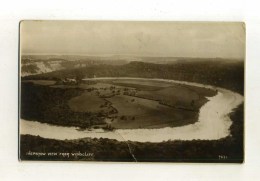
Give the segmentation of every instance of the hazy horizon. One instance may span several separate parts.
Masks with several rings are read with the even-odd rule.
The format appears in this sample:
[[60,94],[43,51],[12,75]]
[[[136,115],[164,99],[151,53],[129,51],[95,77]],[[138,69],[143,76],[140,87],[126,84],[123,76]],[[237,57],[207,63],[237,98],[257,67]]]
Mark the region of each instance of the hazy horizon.
[[115,56],[124,57],[142,58],[176,58],[182,58],[199,59],[225,59],[240,60],[244,60],[244,58],[235,58],[229,57],[231,58],[223,57],[193,57],[181,56],[177,57],[169,56],[146,56],[136,55],[118,54],[108,54],[98,55],[90,54],[59,54],[51,53],[53,54],[45,53],[24,53],[20,55],[23,56],[74,56],[91,57],[105,57],[103,58],[110,57],[117,57]]
[[101,57],[110,56],[154,57],[197,58],[214,58],[241,59],[245,59],[245,31],[243,23],[205,22],[135,22],[127,21],[123,22],[117,21],[23,21],[21,24],[20,34],[21,42],[20,51],[21,55],[53,55],[60,56],[64,55],[79,56],[97,56]]

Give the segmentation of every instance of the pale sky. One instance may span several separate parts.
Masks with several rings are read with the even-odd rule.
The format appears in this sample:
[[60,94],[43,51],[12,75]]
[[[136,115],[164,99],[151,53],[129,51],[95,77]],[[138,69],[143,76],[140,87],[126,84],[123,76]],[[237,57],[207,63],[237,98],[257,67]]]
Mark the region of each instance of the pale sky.
[[60,54],[105,55],[124,55],[147,56],[184,57],[192,57],[215,58],[213,57],[243,59],[245,55],[245,28],[243,23],[211,23],[171,22],[135,22],[103,21],[23,21],[21,24],[20,34],[21,40],[21,54]]

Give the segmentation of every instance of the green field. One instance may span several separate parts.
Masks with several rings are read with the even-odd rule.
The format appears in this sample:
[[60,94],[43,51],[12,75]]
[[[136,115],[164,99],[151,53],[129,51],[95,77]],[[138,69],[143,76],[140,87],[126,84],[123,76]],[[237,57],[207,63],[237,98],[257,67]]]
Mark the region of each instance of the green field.
[[145,80],[116,80],[111,83],[118,85],[130,87],[139,90],[135,94],[136,97],[152,100],[158,101],[162,104],[170,106],[177,108],[181,108],[194,110],[198,110],[207,101],[206,97],[214,96],[217,92],[204,88],[196,87],[187,85],[183,85],[175,83],[171,83],[154,80],[149,81]]
[[131,96],[121,95],[119,96],[115,96],[108,99],[112,104],[118,111],[117,118],[110,124],[115,128],[133,128],[131,129],[138,128],[155,128],[179,126],[192,123],[197,120],[197,113],[195,112],[175,109],[168,106],[162,105],[157,101],[147,99],[139,98],[134,98]]
[[[136,95],[136,96],[147,99],[158,100],[163,104],[171,106],[178,108],[185,108],[195,110],[199,110],[199,108],[208,100],[204,97],[207,96],[201,92],[185,86],[179,85],[175,85],[173,86],[154,91],[139,91]],[[215,95],[214,94],[214,93],[210,91],[206,92],[211,96]]]
[[102,109],[100,108],[102,104],[106,103],[105,102],[104,100],[93,94],[86,92],[78,96],[73,98],[68,102],[70,109],[76,112],[97,112],[104,109]]

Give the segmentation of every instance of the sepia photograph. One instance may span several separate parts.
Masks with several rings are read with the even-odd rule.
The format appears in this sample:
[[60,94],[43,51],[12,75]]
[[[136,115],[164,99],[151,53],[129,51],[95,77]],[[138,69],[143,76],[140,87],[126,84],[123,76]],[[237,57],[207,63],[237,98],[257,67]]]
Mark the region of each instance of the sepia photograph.
[[242,22],[205,22],[149,21],[104,21],[26,20],[20,22],[19,45],[19,157],[21,161],[89,161],[118,162],[171,162],[214,163],[244,163],[244,87],[246,36],[246,25]]

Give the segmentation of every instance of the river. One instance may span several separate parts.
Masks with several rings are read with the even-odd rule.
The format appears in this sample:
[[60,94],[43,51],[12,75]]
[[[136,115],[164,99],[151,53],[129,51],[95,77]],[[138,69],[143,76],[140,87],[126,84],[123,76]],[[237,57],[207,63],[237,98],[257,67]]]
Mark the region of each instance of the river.
[[122,78],[110,78],[108,77],[104,78],[98,78],[84,79],[86,80],[131,79],[149,80],[169,82],[182,84],[208,88],[219,91],[214,97],[208,97],[208,102],[203,105],[200,109],[198,121],[196,123],[179,127],[168,127],[156,129],[118,129],[114,131],[105,131],[101,129],[86,130],[82,131],[75,127],[65,127],[52,125],[35,121],[20,120],[20,134],[38,135],[44,138],[49,138],[61,140],[70,139],[76,139],[88,137],[93,138],[104,138],[115,139],[119,141],[127,141],[125,140],[143,142],[159,142],[171,140],[187,140],[200,139],[215,140],[226,137],[230,134],[229,129],[232,123],[231,119],[229,117],[230,113],[243,102],[244,98],[239,94],[226,89],[196,83],[180,81],[160,79],[131,78],[126,77]]

